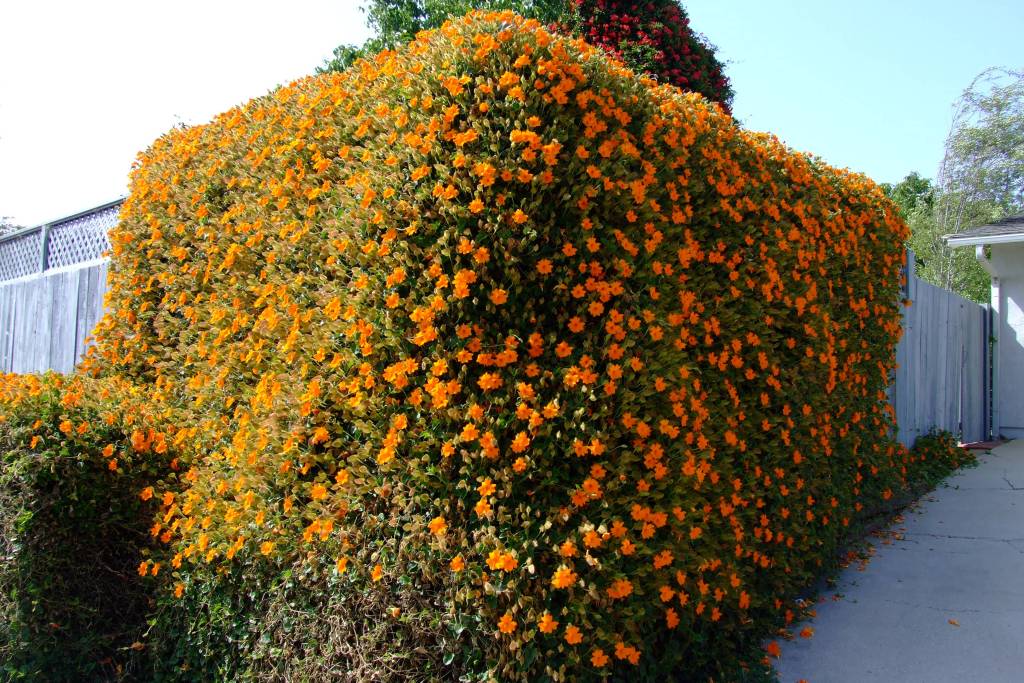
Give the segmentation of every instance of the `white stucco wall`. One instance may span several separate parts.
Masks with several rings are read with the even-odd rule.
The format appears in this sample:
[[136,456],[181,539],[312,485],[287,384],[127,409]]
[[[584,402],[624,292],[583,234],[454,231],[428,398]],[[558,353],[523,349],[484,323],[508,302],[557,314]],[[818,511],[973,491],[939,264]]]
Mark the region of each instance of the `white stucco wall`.
[[1011,438],[1024,438],[1024,243],[992,245],[991,259],[996,271],[999,275],[998,302],[994,298],[997,288],[993,287],[993,305],[998,305],[1000,325],[998,333],[998,417],[1002,434]]

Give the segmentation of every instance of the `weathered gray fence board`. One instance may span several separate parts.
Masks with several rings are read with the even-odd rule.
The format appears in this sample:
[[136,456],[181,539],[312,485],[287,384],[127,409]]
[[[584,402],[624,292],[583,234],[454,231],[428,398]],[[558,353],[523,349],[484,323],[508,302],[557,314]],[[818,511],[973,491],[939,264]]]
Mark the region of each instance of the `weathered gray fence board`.
[[85,351],[85,339],[89,331],[87,328],[87,305],[86,303],[89,299],[89,291],[88,287],[89,277],[88,271],[84,270],[80,270],[73,273],[77,280],[78,302],[76,324],[75,347],[75,358],[79,358],[83,356]]
[[52,313],[54,306],[54,284],[57,277],[48,277],[43,280],[44,286],[36,289],[36,313],[34,317],[36,341],[32,345],[34,350],[33,357],[35,371],[39,373],[45,372],[51,365],[49,356],[52,333]]
[[934,429],[946,430],[959,435],[965,442],[987,439],[985,374],[986,370],[985,308],[945,290],[926,283],[910,275],[906,294],[913,304],[904,310],[904,334],[896,353],[898,367],[889,395],[897,415],[899,441],[909,446],[920,436]]
[[55,284],[58,288],[55,293],[55,300],[64,303],[54,308],[54,323],[51,339],[50,357],[55,371],[67,373],[73,370],[76,360],[78,308],[78,273],[66,272],[55,278]]
[[0,371],[23,373],[43,372],[49,369],[70,373],[87,348],[86,340],[101,316],[105,289],[107,263],[94,263],[75,269],[61,270],[0,284]]
[[89,294],[90,300],[96,303],[87,307],[84,312],[86,317],[86,336],[83,340],[83,345],[91,341],[89,337],[102,317],[104,296],[106,291],[106,281],[108,262],[104,262],[89,274],[90,281]]
[[13,322],[12,313],[14,309],[13,303],[9,301],[9,297],[0,297],[0,368],[7,367],[7,359],[10,353],[11,326]]

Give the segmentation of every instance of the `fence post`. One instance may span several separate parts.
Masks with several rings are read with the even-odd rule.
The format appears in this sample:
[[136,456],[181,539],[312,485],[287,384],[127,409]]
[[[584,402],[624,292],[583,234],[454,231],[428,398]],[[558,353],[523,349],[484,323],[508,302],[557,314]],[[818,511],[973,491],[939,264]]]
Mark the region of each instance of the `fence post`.
[[992,328],[992,309],[991,304],[983,304],[982,334],[983,342],[982,348],[983,396],[982,406],[983,412],[983,434],[984,440],[992,440],[996,438],[993,434],[993,412],[994,404],[992,394],[993,367]]
[[50,224],[44,224],[41,226],[40,237],[40,265],[39,272],[43,273],[47,270],[49,250],[49,242]]
[[913,250],[907,247],[905,256],[906,256],[905,266],[906,278],[907,282],[906,289],[909,299],[910,286],[910,282],[916,275],[915,269],[916,265],[916,258]]

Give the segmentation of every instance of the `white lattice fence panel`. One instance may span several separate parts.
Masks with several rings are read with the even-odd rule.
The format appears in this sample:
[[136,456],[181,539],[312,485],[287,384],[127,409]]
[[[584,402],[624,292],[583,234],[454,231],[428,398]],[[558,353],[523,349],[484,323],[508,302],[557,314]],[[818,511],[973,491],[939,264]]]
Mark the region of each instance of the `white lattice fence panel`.
[[107,232],[116,225],[120,207],[114,206],[69,221],[52,225],[49,234],[47,268],[51,269],[97,259],[111,246]]
[[0,281],[8,280],[40,272],[42,229],[37,229],[0,242]]

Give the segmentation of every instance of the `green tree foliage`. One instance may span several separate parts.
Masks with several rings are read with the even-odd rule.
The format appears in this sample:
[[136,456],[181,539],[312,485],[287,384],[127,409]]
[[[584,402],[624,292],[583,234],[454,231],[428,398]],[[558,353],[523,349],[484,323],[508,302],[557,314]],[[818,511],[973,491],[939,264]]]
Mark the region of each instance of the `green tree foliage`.
[[9,217],[0,216],[0,237],[18,231],[23,227],[14,223],[13,223]]
[[375,35],[362,46],[342,45],[334,49],[333,56],[316,70],[320,73],[345,70],[358,58],[398,47],[412,40],[420,31],[437,28],[447,19],[465,14],[473,9],[508,10],[558,28],[559,32],[580,36],[595,45],[599,45],[629,65],[634,71],[646,73],[661,81],[699,93],[730,111],[733,92],[713,46],[689,27],[689,19],[677,0],[650,0],[644,3],[621,0],[369,0],[365,6],[368,24]]
[[[935,224],[939,235],[954,234],[1024,210],[1024,72],[1001,69],[989,69],[979,75],[964,92],[954,107],[954,117],[938,179],[938,193],[935,210]],[[970,249],[951,249],[943,243],[936,248],[933,268],[937,284],[979,301],[987,301],[989,297],[989,278],[977,263]]]
[[363,8],[367,15],[367,22],[374,34],[363,46],[339,45],[333,52],[333,56],[317,69],[317,73],[343,71],[357,59],[386,49],[390,50],[409,42],[421,31],[437,28],[450,17],[463,15],[474,9],[493,10],[512,10],[525,17],[537,19],[545,23],[553,23],[564,17],[567,11],[567,0],[369,0]]
[[898,206],[905,220],[909,219],[913,212],[920,211],[930,212],[934,206],[935,187],[931,179],[922,177],[916,172],[912,172],[897,184],[883,183],[882,187],[885,192]]
[[1024,72],[993,68],[978,75],[954,105],[954,115],[937,181],[933,183],[913,173],[897,184],[885,188],[900,208],[913,233],[908,245],[917,253],[917,275],[926,281],[980,302],[989,300],[989,278],[976,261],[972,249],[950,249],[942,236],[958,233],[1024,211]]
[[935,207],[937,188],[932,180],[921,176],[916,172],[912,172],[897,184],[882,184],[884,191],[897,205],[903,218],[911,230],[911,235],[906,245],[914,252],[916,259],[915,271],[917,276],[927,282],[940,285],[938,274],[935,267],[938,263],[938,250],[944,247],[935,219]]

